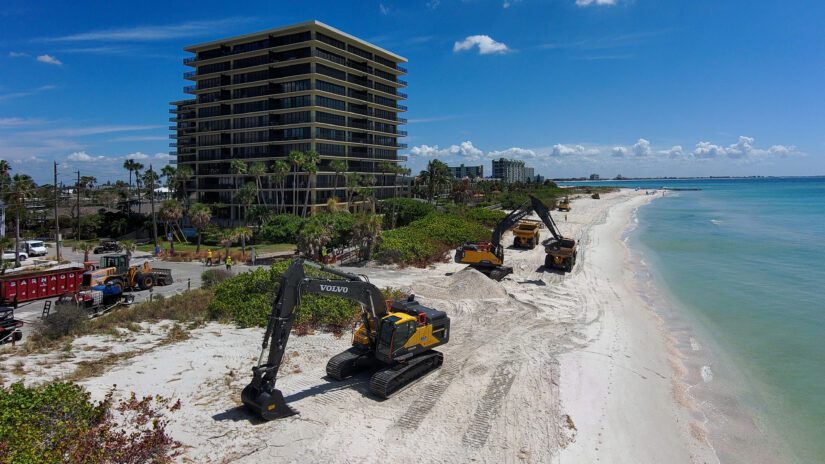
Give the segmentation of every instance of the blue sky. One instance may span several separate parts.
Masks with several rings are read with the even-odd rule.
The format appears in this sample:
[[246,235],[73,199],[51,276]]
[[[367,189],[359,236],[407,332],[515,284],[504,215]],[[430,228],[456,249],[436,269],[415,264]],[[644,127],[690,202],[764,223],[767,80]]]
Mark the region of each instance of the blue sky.
[[500,156],[523,158],[545,176],[622,175],[825,175],[825,3],[796,1],[554,0],[417,0],[281,2],[276,1],[118,2],[4,1],[0,9],[0,158],[10,160],[14,169],[48,181],[53,158],[61,163],[62,178],[69,181],[72,169],[95,175],[101,180],[128,177],[120,166],[127,156],[160,166],[166,162],[169,141],[168,102],[183,98],[183,46],[315,18],[408,58],[408,166],[417,171],[433,156],[453,163],[478,164]]

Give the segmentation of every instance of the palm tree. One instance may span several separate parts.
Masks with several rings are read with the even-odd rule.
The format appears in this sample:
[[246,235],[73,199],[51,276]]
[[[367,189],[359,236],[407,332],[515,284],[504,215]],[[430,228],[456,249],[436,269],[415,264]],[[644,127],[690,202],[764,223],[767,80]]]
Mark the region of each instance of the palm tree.
[[[239,188],[238,186],[238,182],[241,177],[247,174],[248,170],[247,164],[243,161],[239,159],[233,159],[230,164],[231,173],[234,175],[234,188],[236,197],[234,202],[232,203],[237,203],[237,196]],[[236,204],[233,204],[232,208],[236,213],[232,215],[233,223],[237,216],[240,216],[239,209]]]
[[290,169],[289,164],[282,160],[278,160],[273,163],[272,168],[272,178],[278,186],[276,191],[280,191],[280,203],[278,206],[278,211],[282,213],[285,209],[285,184],[287,175]]
[[83,259],[84,263],[89,261],[89,253],[93,250],[94,246],[91,242],[83,241],[77,241],[74,247],[75,251],[83,251],[84,255]]
[[[235,199],[238,204],[243,206],[243,224],[246,225],[248,218],[248,213],[250,208],[258,196],[258,191],[254,182],[247,182],[238,190]],[[239,209],[239,217],[241,215]]]
[[[135,162],[134,165],[135,179],[135,183],[137,195],[138,209],[138,214],[141,214],[142,210],[141,191],[141,185],[145,184],[144,179],[139,172],[144,169],[144,164],[137,162]],[[156,179],[155,184],[158,183]],[[157,177],[156,173],[154,177]]]
[[419,174],[426,186],[426,193],[428,201],[432,202],[434,198],[441,193],[443,186],[449,184],[452,177],[446,164],[438,160],[434,159],[429,162],[426,169]]
[[193,177],[193,172],[191,167],[185,165],[177,168],[174,175],[174,184],[177,197],[183,200],[184,211],[188,211],[189,203],[190,199],[188,194],[187,187],[188,181]]
[[189,210],[189,220],[191,224],[196,230],[198,233],[197,240],[196,253],[199,253],[200,249],[203,229],[210,223],[212,215],[211,209],[206,204],[200,203],[193,203]]
[[341,159],[337,159],[330,162],[330,167],[335,173],[335,182],[334,195],[337,201],[337,193],[339,185],[339,176],[346,172],[348,168],[348,164],[346,160]]
[[267,176],[267,171],[265,163],[258,161],[260,162],[255,162],[250,166],[248,171],[250,175],[254,177],[257,193],[257,204],[260,205],[262,204],[262,196],[264,206],[266,203],[265,197],[262,192],[263,188],[262,182],[262,178]]
[[35,183],[30,176],[23,174],[15,174],[12,178],[6,194],[6,201],[10,208],[12,208],[15,214],[15,268],[20,266],[19,244],[20,240],[20,230],[21,214],[26,208],[26,200],[31,197],[36,187]]
[[306,217],[310,204],[310,194],[311,186],[314,180],[318,170],[318,164],[320,159],[318,153],[313,150],[311,150],[305,153],[304,165],[303,168],[307,173],[307,181],[306,192],[303,211],[303,216]]
[[176,168],[172,165],[168,164],[161,169],[161,176],[165,178],[166,186],[168,188],[171,190],[173,187],[173,183],[174,177],[176,173]]
[[183,216],[183,209],[180,203],[174,199],[167,199],[162,202],[159,214],[160,218],[164,221],[166,235],[169,239],[170,243],[170,251],[173,256],[175,252],[174,247],[174,229],[178,222]]
[[354,194],[360,185],[361,181],[361,175],[354,173],[350,173],[346,175],[346,198],[347,206],[350,211],[353,211],[352,203]]
[[366,262],[371,258],[374,247],[381,232],[382,224],[382,219],[379,215],[373,214],[366,214],[364,215],[359,215],[353,228],[353,239],[358,242],[361,250],[362,257]]
[[292,204],[292,213],[297,215],[297,198],[298,172],[301,168],[304,162],[304,153],[293,149],[288,155],[293,170],[292,193],[291,206]]
[[124,234],[128,228],[128,220],[124,218],[120,218],[112,222],[110,226],[111,231],[117,236],[120,236]]
[[10,172],[12,169],[11,165],[5,159],[0,159],[0,192],[5,192],[10,182]]
[[219,235],[219,243],[224,246],[225,250],[226,256],[229,256],[229,249],[232,244],[236,241],[236,237],[234,229],[222,229]]
[[146,185],[150,195],[151,213],[151,218],[153,234],[153,243],[156,248],[158,246],[157,229],[157,219],[155,213],[155,197],[154,192],[159,178],[157,174],[150,165],[149,169],[145,171],[142,177],[145,184]]
[[138,164],[132,159],[126,159],[123,164],[123,168],[129,172],[129,197],[127,202],[129,205],[129,213],[131,213],[131,204],[132,182],[132,175],[136,170],[135,166]]
[[242,226],[244,227],[238,227],[232,230],[232,234],[235,240],[240,240],[242,247],[242,255],[245,259],[246,241],[252,237],[252,230],[248,227]]
[[316,259],[320,253],[320,250],[332,240],[332,229],[329,225],[316,220],[309,220],[301,229],[297,238],[297,244],[299,251],[309,258]]

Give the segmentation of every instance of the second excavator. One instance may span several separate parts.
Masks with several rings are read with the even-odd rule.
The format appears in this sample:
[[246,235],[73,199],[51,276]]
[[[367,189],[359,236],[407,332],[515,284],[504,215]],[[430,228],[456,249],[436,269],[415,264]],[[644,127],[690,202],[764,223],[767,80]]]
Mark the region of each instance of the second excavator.
[[[421,305],[411,296],[405,300],[387,302],[379,289],[364,277],[343,272],[297,258],[282,276],[279,288],[266,329],[257,366],[253,367],[253,380],[242,392],[242,403],[266,421],[296,414],[286,403],[281,391],[275,388],[276,379],[300,302],[302,294],[308,293],[342,297],[359,303],[362,307],[361,320],[353,336],[352,347],[330,359],[326,367],[327,376],[339,381],[367,369],[378,369],[370,378],[369,390],[376,396],[386,398],[443,365],[443,354],[432,349],[449,342],[450,320],[446,313]],[[338,279],[306,276],[305,264],[337,277]]]
[[[510,213],[495,226],[490,242],[466,243],[457,248],[454,259],[456,263],[467,264],[495,280],[500,280],[514,271],[511,266],[504,266],[504,248],[501,244],[501,238],[506,231],[512,228],[531,213],[535,212],[553,236],[543,242],[546,254],[545,263],[545,268],[557,268],[570,272],[575,263],[577,255],[576,240],[560,235],[548,209],[540,200],[531,195],[529,200]],[[537,232],[533,243],[527,238],[527,247],[532,248],[538,239]]]

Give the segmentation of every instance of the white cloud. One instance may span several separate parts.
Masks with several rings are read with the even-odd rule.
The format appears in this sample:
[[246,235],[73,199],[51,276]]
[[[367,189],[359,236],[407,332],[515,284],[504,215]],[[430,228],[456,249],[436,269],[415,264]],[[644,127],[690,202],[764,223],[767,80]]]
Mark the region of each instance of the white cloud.
[[168,161],[169,160],[176,159],[176,157],[168,154],[169,153],[156,153],[153,157],[154,159],[159,160],[164,160]]
[[784,157],[796,152],[796,146],[774,145],[767,149],[758,148],[754,146],[755,138],[746,136],[739,136],[737,142],[726,147],[714,144],[710,142],[702,141],[696,144],[692,154],[696,159],[711,159],[726,156],[733,159],[747,159],[769,155],[777,155]]
[[23,52],[18,52],[10,51],[8,54],[9,57],[14,58],[23,57],[27,57],[31,56],[27,53]]
[[594,148],[587,148],[581,145],[574,145],[556,144],[552,146],[549,155],[556,157],[560,157],[580,155],[595,155],[599,153],[599,150]]
[[58,59],[53,56],[46,54],[42,54],[44,55],[40,55],[36,58],[38,62],[55,65],[62,65],[63,63]]
[[193,21],[170,25],[150,26],[141,26],[93,31],[65,36],[41,39],[47,42],[113,41],[136,42],[143,42],[202,36],[212,34],[217,30],[225,29],[249,22],[247,18],[234,17],[217,20]]
[[125,156],[125,159],[136,160],[145,160],[149,158],[149,155],[146,154],[141,152],[134,152],[136,153],[132,153]]
[[76,152],[69,154],[67,159],[71,161],[84,162],[88,162],[101,160],[107,158],[104,156],[93,156],[84,151]]
[[379,3],[379,10],[382,15],[388,15],[390,11],[390,8],[382,3]]
[[14,117],[8,118],[0,118],[0,129],[8,128],[12,128],[32,125],[41,124],[45,123],[45,120],[39,119],[22,118]]
[[35,95],[45,91],[53,89],[57,87],[53,85],[45,85],[32,90],[15,92],[4,94],[0,94],[0,102],[7,100],[24,97]]
[[677,158],[682,157],[684,153],[682,145],[673,145],[670,149],[664,150],[659,151],[660,154],[666,155],[671,158]]
[[627,155],[629,151],[627,147],[621,146],[617,146],[612,148],[612,155],[615,157],[623,157]]
[[144,131],[143,130],[159,129],[165,126],[157,125],[101,125],[99,126],[92,126],[72,128],[61,128],[30,132],[27,134],[44,137],[76,137],[103,134],[119,132]]
[[503,8],[506,9],[516,4],[521,2],[521,0],[504,0],[503,4],[502,5]]
[[637,156],[651,156],[652,152],[649,141],[643,138],[639,138],[637,143],[633,145],[632,150],[633,148],[633,153]]
[[576,0],[575,2],[577,6],[583,7],[593,5],[609,5],[611,6],[616,4],[617,0]]
[[498,42],[486,35],[472,35],[474,36],[469,36],[462,41],[455,42],[453,49],[454,52],[458,52],[470,50],[474,47],[478,47],[479,51],[479,54],[502,54],[511,51],[504,43]]
[[440,4],[440,0],[430,0],[426,2],[426,6],[430,9],[434,9],[433,10],[438,8]]
[[505,150],[499,151],[493,151],[489,152],[487,156],[490,158],[518,158],[516,159],[535,158],[538,154],[533,150],[516,147],[512,147]]

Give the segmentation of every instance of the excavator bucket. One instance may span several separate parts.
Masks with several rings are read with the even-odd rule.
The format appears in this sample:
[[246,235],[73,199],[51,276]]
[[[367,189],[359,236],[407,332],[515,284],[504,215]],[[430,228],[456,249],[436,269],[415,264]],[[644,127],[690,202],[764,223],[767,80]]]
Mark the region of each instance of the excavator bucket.
[[263,419],[267,421],[283,418],[298,414],[298,412],[287,405],[281,391],[277,389],[268,390],[260,390],[251,384],[242,391],[242,401],[250,410]]

